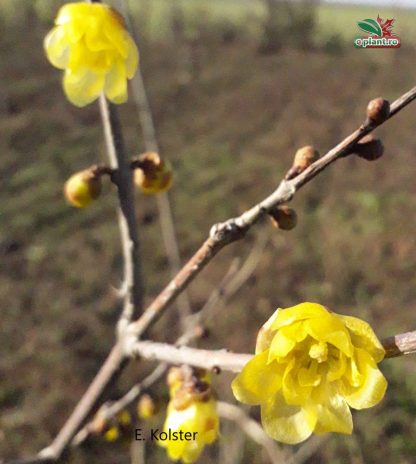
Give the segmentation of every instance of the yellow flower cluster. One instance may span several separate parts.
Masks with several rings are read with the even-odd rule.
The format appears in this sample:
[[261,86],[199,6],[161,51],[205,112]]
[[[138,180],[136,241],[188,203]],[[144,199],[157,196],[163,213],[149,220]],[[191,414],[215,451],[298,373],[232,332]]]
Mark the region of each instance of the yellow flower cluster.
[[65,71],[63,81],[64,90],[68,99],[75,105],[81,107],[91,103],[103,92],[110,101],[119,104],[127,101],[127,79],[131,79],[137,70],[138,62],[138,51],[134,42],[126,30],[123,18],[111,7],[98,3],[91,3],[80,2],[66,4],[60,9],[55,22],[56,26],[49,32],[44,41],[44,47],[48,58],[52,65]]
[[275,439],[284,443],[295,444],[307,439],[313,432],[319,434],[330,432],[351,434],[353,426],[350,408],[359,409],[372,407],[383,398],[387,385],[386,380],[376,365],[384,358],[385,351],[368,323],[357,318],[334,314],[319,304],[303,303],[290,308],[276,311],[262,328],[257,339],[256,354],[233,381],[232,387],[235,397],[243,403],[261,406],[261,420],[266,433]]
[[[180,460],[186,464],[196,462],[206,445],[211,444],[217,439],[219,431],[219,420],[216,408],[216,402],[211,393],[210,384],[210,379],[205,372],[198,377],[196,383],[191,385],[174,370],[174,376],[168,378],[171,399],[169,403],[163,430],[172,439],[156,442],[161,446],[166,448],[168,456],[172,461]],[[193,437],[189,440],[174,440],[174,436],[180,432],[185,436]]]

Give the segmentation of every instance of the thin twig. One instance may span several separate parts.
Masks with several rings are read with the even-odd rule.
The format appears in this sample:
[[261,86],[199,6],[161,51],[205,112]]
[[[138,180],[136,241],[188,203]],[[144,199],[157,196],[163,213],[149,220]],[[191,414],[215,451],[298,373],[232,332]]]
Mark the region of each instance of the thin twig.
[[[140,67],[131,81],[132,94],[138,114],[142,130],[144,143],[146,151],[154,151],[160,154],[160,149],[156,134],[155,126],[142,73]],[[160,223],[162,236],[169,263],[172,276],[173,277],[178,273],[182,265],[171,205],[168,192],[156,195],[156,200]],[[186,322],[187,318],[191,313],[191,304],[188,294],[185,290],[178,298],[177,302],[182,330],[186,330]],[[137,35],[135,32],[134,22],[128,5],[126,0],[121,0],[122,10],[131,34],[136,43],[139,43]]]
[[[376,123],[367,120],[359,128],[319,159],[312,164],[303,172],[291,180],[283,180],[274,192],[240,216],[216,225],[211,228],[209,237],[177,275],[162,291],[155,299],[136,322],[131,325],[132,332],[139,336],[143,334],[164,312],[176,298],[192,281],[223,247],[231,243],[243,238],[251,227],[261,218],[278,205],[290,201],[299,189],[314,178],[323,170],[338,159],[343,157],[353,152],[355,144],[362,138],[384,122]],[[397,113],[416,98],[416,87],[415,87],[392,103],[390,115],[388,119]]]
[[[146,359],[166,362],[172,364],[188,364],[192,366],[208,369],[218,368],[222,370],[234,372],[240,372],[250,359],[252,359],[253,355],[244,353],[233,353],[229,352],[224,349],[218,350],[207,350],[188,347],[184,346],[178,347],[170,344],[147,341],[139,341],[132,345],[128,355],[134,357],[141,357]],[[416,331],[400,334],[383,340],[382,343],[386,350],[386,358],[396,357],[402,355],[416,353]],[[393,339],[395,348],[391,348]]]
[[274,440],[267,436],[260,424],[247,415],[240,407],[226,402],[218,401],[217,406],[218,412],[220,416],[233,421],[254,441],[264,448],[272,464],[282,463],[286,461],[286,457]]
[[118,328],[119,334],[123,332],[128,323],[139,314],[142,302],[142,283],[140,263],[138,233],[135,215],[134,196],[134,190],[131,170],[125,152],[119,120],[115,106],[107,101],[104,95],[100,95],[100,109],[104,130],[107,150],[110,166],[114,170],[112,178],[117,187],[119,204],[118,218],[124,261],[124,277],[123,281],[124,301],[123,311],[120,317]]

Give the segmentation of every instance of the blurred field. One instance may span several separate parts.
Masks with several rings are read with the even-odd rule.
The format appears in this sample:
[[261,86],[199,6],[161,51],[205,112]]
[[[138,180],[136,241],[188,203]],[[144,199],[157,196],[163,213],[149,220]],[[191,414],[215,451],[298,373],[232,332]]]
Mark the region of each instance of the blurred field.
[[[2,318],[0,337],[0,457],[33,453],[51,440],[94,375],[113,341],[113,326],[120,308],[113,287],[119,286],[121,262],[113,189],[108,185],[101,201],[83,212],[67,207],[61,193],[64,180],[73,172],[105,159],[97,105],[81,110],[72,107],[62,96],[59,72],[50,68],[42,54],[42,39],[50,25],[50,11],[44,7],[62,2],[33,3],[41,19],[25,8],[3,11],[0,33],[0,175],[0,251],[2,260],[0,286]],[[398,50],[354,50],[352,44],[358,19],[387,15],[384,11],[320,7],[318,39],[307,51],[286,45],[276,54],[260,54],[261,12],[256,2],[210,1],[209,20],[205,21],[206,2],[190,2],[200,13],[185,9],[185,19],[175,31],[165,2],[141,2],[141,16],[135,15],[141,40],[141,59],[163,153],[173,163],[176,176],[172,196],[182,256],[188,258],[205,237],[212,224],[240,213],[272,191],[289,167],[296,148],[312,143],[324,153],[361,122],[368,99],[381,95],[392,100],[415,84],[413,12],[395,13],[404,46]],[[340,161],[299,193],[293,203],[299,215],[299,226],[290,233],[278,232],[265,222],[252,231],[246,240],[225,250],[190,287],[193,309],[198,310],[226,272],[233,257],[248,255],[261,228],[267,230],[271,239],[258,268],[239,294],[228,302],[203,345],[247,352],[253,349],[256,330],[277,306],[286,307],[307,300],[321,302],[339,313],[359,315],[372,323],[380,337],[415,329],[416,271],[415,219],[416,195],[414,174],[416,107],[412,105],[378,131],[386,146],[385,157],[371,164],[355,157]],[[307,463],[415,463],[416,448],[416,377],[415,358],[384,361],[382,367],[391,384],[384,402],[374,409],[356,413],[354,437],[332,436]],[[147,303],[170,278],[153,198],[137,196]],[[127,444],[109,445],[97,439],[69,456],[68,463],[129,463]],[[143,149],[136,111],[131,102],[121,108],[128,149],[134,155]],[[152,365],[143,363],[125,373],[112,397],[116,398]],[[253,442],[246,441],[244,463],[267,463],[266,457]],[[201,462],[218,462],[218,449],[232,439],[227,427],[220,442],[206,453]],[[221,398],[231,401],[230,376],[224,373],[215,380]],[[174,335],[164,318],[152,333],[159,340]],[[149,445],[149,463],[167,462],[162,451]],[[161,398],[167,397],[162,384],[156,391]],[[334,46],[331,35],[342,37]],[[154,422],[161,425],[162,414]]]

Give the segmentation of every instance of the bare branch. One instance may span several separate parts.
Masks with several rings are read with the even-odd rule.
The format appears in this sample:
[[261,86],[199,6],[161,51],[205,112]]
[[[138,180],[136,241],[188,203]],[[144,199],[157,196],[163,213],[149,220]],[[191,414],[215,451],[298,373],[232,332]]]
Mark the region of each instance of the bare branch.
[[416,352],[416,331],[400,334],[387,338],[383,341],[383,345],[386,351],[386,357],[390,358],[399,356],[407,354],[411,354]]
[[[338,159],[352,153],[357,142],[384,122],[376,123],[367,120],[359,128],[319,159],[312,164],[303,172],[291,180],[283,180],[275,191],[259,203],[238,217],[216,225],[211,228],[210,236],[171,282],[161,292],[136,322],[131,325],[132,332],[139,336],[143,334],[163,313],[166,309],[223,247],[244,237],[250,228],[261,218],[275,207],[292,199],[297,190],[310,181],[320,172]],[[415,87],[392,103],[389,118],[397,113],[416,98],[416,87]]]
[[[145,359],[163,361],[172,364],[185,364],[210,370],[216,368],[227,371],[236,372],[240,372],[250,359],[254,356],[252,354],[234,353],[229,352],[224,349],[218,350],[206,350],[193,348],[184,346],[178,347],[169,344],[146,341],[138,341],[130,347],[130,352],[125,354],[135,357],[137,356]],[[382,343],[386,350],[386,358],[395,357],[402,355],[416,353],[416,331],[384,339]],[[395,349],[392,347],[394,342]]]
[[249,416],[239,407],[229,403],[218,401],[217,404],[218,412],[220,416],[235,422],[250,438],[264,448],[271,462],[274,463],[285,462],[286,458],[285,454],[279,448],[275,441],[268,437],[259,423],[254,420]]
[[138,233],[135,215],[134,198],[134,192],[132,174],[125,152],[122,138],[121,129],[116,108],[106,100],[105,95],[100,95],[100,107],[110,167],[114,170],[112,178],[117,187],[120,207],[118,213],[120,231],[124,262],[124,279],[123,283],[124,297],[124,307],[119,322],[119,334],[140,311],[142,302],[142,283],[140,266]]
[[[142,130],[144,143],[146,151],[154,151],[160,154],[160,149],[156,134],[156,131],[143,77],[140,67],[131,81],[132,94],[138,114]],[[162,237],[170,266],[172,277],[178,273],[181,267],[181,258],[176,233],[172,210],[168,193],[162,193],[155,196],[159,215]],[[182,330],[186,330],[186,319],[191,313],[191,305],[189,297],[185,290],[178,298],[178,307]],[[136,43],[140,43],[135,32],[134,23],[128,4],[127,0],[120,0],[124,16],[128,25],[130,32]]]

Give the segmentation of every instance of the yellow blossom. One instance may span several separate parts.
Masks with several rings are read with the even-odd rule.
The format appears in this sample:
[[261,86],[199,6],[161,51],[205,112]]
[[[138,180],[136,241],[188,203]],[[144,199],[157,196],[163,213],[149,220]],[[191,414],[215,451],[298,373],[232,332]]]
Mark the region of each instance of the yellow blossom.
[[[177,410],[172,400],[168,406],[167,415],[163,430],[169,437],[169,433],[172,438],[164,441],[160,440],[156,443],[167,449],[167,454],[171,460],[180,460],[185,464],[195,462],[200,455],[205,445],[213,443],[218,436],[219,422],[215,401],[212,397],[206,401],[193,401],[184,409]],[[183,439],[175,439],[174,432],[179,433],[181,430],[183,434],[189,434],[184,438],[191,437],[191,440]]]
[[88,206],[101,195],[101,181],[100,177],[90,170],[84,170],[74,174],[65,182],[64,189],[64,193],[67,200],[71,205],[80,208],[84,208]]
[[116,426],[112,426],[105,432],[104,436],[106,441],[113,442],[117,440],[120,436],[120,433],[117,427]]
[[55,22],[56,26],[49,32],[44,41],[44,47],[48,58],[52,65],[65,71],[63,81],[63,85],[66,96],[74,105],[82,107],[92,102],[103,92],[110,101],[119,104],[127,101],[127,79],[131,79],[137,70],[138,62],[138,54],[137,47],[127,31],[122,16],[106,4],[81,2],[66,4],[59,11]]
[[139,162],[140,166],[134,172],[134,179],[135,183],[141,190],[144,194],[154,194],[163,192],[171,188],[173,176],[172,168],[169,162],[162,160],[159,154],[155,152],[146,152],[139,157]]
[[235,397],[243,403],[261,406],[261,418],[264,429],[271,437],[284,443],[295,444],[307,439],[312,433],[322,434],[328,432],[351,434],[353,426],[350,408],[362,409],[374,406],[383,398],[387,385],[386,380],[376,365],[384,358],[384,350],[372,329],[366,322],[354,317],[338,315],[315,303],[303,303],[290,308],[276,311],[261,329],[257,341],[256,354],[233,381],[232,387]]

